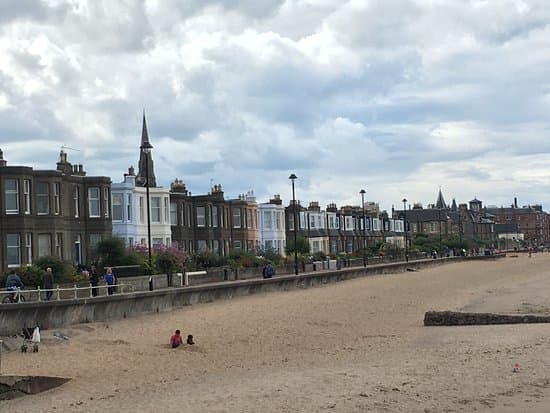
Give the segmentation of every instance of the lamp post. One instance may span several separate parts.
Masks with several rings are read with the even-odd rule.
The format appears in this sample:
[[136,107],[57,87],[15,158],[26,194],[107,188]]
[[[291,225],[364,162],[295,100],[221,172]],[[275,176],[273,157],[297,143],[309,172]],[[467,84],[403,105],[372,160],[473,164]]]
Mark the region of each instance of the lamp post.
[[363,265],[365,268],[367,264],[366,259],[366,220],[365,209],[364,198],[366,191],[362,188],[360,191],[362,202],[363,225],[363,255]]
[[441,207],[439,207],[438,210],[439,229],[439,258],[443,257],[442,256],[442,233],[441,214]]
[[293,172],[289,177],[292,183],[293,215],[294,225],[294,259],[295,275],[298,275],[298,266],[297,245],[297,216],[296,211],[295,188],[295,181],[297,177]]
[[407,199],[405,198],[402,200],[404,209],[403,211],[404,223],[404,227],[405,243],[404,241],[405,247],[405,261],[408,262],[408,249],[407,240],[408,242],[407,235],[406,216],[406,207]]
[[149,154],[153,147],[149,141],[145,141],[140,147],[140,149],[145,156],[145,178],[146,196],[147,218],[147,224],[148,246],[148,261],[149,283],[149,290],[153,291],[152,271],[151,230],[150,208],[149,171]]

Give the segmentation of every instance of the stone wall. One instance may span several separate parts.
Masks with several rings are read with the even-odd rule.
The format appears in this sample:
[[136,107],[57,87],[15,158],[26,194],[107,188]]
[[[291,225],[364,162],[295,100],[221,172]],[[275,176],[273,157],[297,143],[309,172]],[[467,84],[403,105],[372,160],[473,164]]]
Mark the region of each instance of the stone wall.
[[[255,278],[216,282],[202,285],[192,285],[185,287],[160,288],[162,276],[158,276],[158,284],[154,291],[138,291],[92,298],[88,297],[46,302],[32,302],[12,304],[0,304],[0,335],[10,335],[19,332],[23,326],[32,326],[37,323],[44,329],[51,329],[78,323],[105,321],[131,317],[146,313],[170,311],[187,305],[237,297],[258,293],[284,291],[300,288],[307,288],[371,275],[403,272],[409,269],[418,269],[446,264],[466,258],[451,258],[453,259],[426,260],[375,265],[364,267],[344,268],[340,270],[330,270],[288,275],[278,275],[270,279]],[[147,277],[138,277],[142,283]]]

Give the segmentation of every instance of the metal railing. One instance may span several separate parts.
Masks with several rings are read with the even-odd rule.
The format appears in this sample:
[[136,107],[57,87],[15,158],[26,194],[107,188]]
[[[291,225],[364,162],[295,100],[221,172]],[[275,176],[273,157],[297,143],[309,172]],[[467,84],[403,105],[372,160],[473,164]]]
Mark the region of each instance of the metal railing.
[[[56,288],[50,289],[44,289],[39,287],[36,289],[24,289],[17,291],[18,294],[23,296],[23,299],[11,303],[16,304],[26,302],[56,301],[83,298],[93,298],[103,296],[110,296],[108,288],[114,288],[117,294],[124,294],[125,287],[127,291],[133,286],[126,284],[102,285],[93,286],[90,284],[89,286],[79,287],[75,284],[72,288],[68,287],[61,288],[58,284]],[[2,303],[5,296],[13,295],[15,291],[2,290],[4,291],[0,291],[0,303]],[[52,293],[49,301],[46,297],[48,292]],[[98,293],[94,296],[94,291]],[[88,293],[81,294],[86,291]]]

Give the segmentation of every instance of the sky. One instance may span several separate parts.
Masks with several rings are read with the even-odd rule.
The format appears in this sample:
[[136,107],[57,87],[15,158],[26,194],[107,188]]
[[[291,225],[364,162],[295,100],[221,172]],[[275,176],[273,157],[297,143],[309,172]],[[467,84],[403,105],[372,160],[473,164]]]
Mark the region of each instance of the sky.
[[447,202],[463,203],[476,197],[488,205],[509,206],[517,196],[519,205],[542,204],[545,211],[550,209],[550,6],[547,0],[123,0],[0,0],[0,146],[9,165],[27,165],[39,169],[54,169],[63,146],[71,163],[83,164],[88,175],[110,176],[113,182],[120,182],[131,164],[137,169],[143,110],[147,118],[158,185],[168,187],[175,178],[182,179],[193,194],[206,194],[212,184],[221,184],[228,199],[253,190],[259,202],[266,202],[273,194],[280,194],[285,204],[293,197],[288,175],[296,173],[296,198],[306,205],[311,202],[361,205],[360,189],[366,189],[365,201],[379,203],[382,209],[401,208],[403,198],[425,205],[435,203],[440,186]]

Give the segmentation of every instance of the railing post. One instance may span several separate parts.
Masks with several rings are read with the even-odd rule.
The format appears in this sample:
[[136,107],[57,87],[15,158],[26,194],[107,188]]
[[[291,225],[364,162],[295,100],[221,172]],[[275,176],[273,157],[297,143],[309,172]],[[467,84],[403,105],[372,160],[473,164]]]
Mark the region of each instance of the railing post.
[[91,283],[89,283],[89,295],[91,299],[93,296],[93,288]]
[[76,300],[78,298],[77,295],[77,285],[75,284],[73,288],[74,288],[74,299]]
[[187,272],[184,272],[184,285],[187,286],[189,285],[189,276]]
[[39,286],[37,287],[38,295],[38,300],[40,303],[41,299],[41,290]]
[[59,284],[57,284],[56,292],[56,296],[58,301],[60,300],[60,293]]

